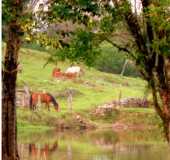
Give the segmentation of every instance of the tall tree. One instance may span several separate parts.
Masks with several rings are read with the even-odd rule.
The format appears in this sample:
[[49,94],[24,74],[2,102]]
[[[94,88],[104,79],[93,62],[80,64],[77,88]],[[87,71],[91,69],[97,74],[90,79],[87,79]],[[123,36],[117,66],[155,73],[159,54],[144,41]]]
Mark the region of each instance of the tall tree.
[[[152,90],[154,105],[156,111],[162,120],[166,137],[169,143],[170,141],[170,32],[169,19],[168,21],[169,15],[169,11],[167,6],[160,2],[164,1],[144,0],[141,1],[143,11],[141,15],[137,15],[137,13],[133,13],[128,2],[126,1],[121,1],[121,3],[115,0],[115,5],[119,10],[123,6],[127,7],[126,8],[122,15],[127,25],[129,31],[134,40],[134,43],[136,47],[136,53],[134,59],[139,67],[142,74],[145,80],[147,80]],[[161,104],[159,101],[159,96],[161,99]],[[133,53],[129,53],[130,55]],[[165,1],[168,2],[170,1]]]
[[3,19],[3,23],[7,29],[6,48],[4,57],[3,61],[2,72],[2,159],[5,160],[18,160],[19,158],[17,147],[17,135],[16,116],[15,93],[16,85],[17,72],[18,62],[18,53],[21,43],[21,35],[23,35],[19,21],[19,19],[21,16],[23,5],[23,1],[21,0],[12,0],[10,1],[4,0],[2,4],[2,9],[3,13],[2,17]]

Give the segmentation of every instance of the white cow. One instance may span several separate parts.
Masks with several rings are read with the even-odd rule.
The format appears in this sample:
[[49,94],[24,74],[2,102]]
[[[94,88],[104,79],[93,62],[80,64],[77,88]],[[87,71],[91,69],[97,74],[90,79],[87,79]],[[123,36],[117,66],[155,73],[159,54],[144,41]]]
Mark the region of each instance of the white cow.
[[78,66],[72,66],[68,68],[67,69],[65,72],[66,73],[74,73],[72,74],[76,73],[79,77],[83,72],[83,70]]

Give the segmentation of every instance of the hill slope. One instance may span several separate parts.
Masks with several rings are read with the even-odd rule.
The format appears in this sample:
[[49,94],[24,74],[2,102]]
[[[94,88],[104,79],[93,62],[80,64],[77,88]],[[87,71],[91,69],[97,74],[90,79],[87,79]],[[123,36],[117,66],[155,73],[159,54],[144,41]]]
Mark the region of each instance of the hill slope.
[[[21,49],[20,54],[20,62],[23,67],[23,72],[18,75],[17,86],[20,87],[24,86],[24,82],[29,85],[30,89],[34,91],[42,91],[44,90],[51,93],[55,95],[62,93],[68,89],[73,89],[77,93],[73,98],[73,105],[75,110],[87,109],[100,104],[106,102],[110,101],[114,99],[118,99],[120,91],[122,92],[122,97],[143,97],[145,87],[146,83],[142,80],[138,78],[122,77],[118,75],[109,74],[95,70],[96,69],[85,67],[87,66],[82,66],[85,71],[85,75],[78,79],[72,81],[70,80],[57,80],[52,78],[52,71],[55,66],[54,64],[48,64],[44,69],[43,67],[48,57],[47,53],[28,49]],[[61,105],[63,110],[67,110],[66,97],[56,97]],[[69,67],[69,63],[58,62],[58,67],[63,71]]]
[[[56,126],[62,123],[65,123],[70,126],[73,125],[75,126],[77,122],[74,117],[78,114],[82,115],[87,121],[95,123],[95,124],[100,123],[100,126],[106,126],[112,123],[116,116],[114,113],[111,117],[102,120],[102,119],[96,121],[89,114],[92,109],[97,106],[110,101],[118,99],[121,91],[122,98],[127,97],[138,97],[143,98],[145,89],[146,82],[138,78],[122,77],[118,75],[104,73],[88,67],[81,64],[81,67],[84,69],[85,73],[83,76],[74,80],[59,80],[52,78],[52,71],[55,66],[54,64],[48,64],[44,69],[43,67],[48,57],[48,53],[29,49],[22,48],[20,51],[20,63],[23,67],[23,72],[18,74],[17,85],[18,88],[22,88],[25,82],[29,86],[32,91],[45,91],[53,94],[59,103],[61,107],[61,113],[56,113],[54,109],[49,113],[44,107],[39,111],[35,112],[31,112],[28,108],[23,108],[19,107],[17,111],[18,117],[18,126],[21,128],[38,128],[43,126],[46,128],[47,126],[50,127]],[[125,116],[128,111],[130,114],[135,113],[132,117],[136,124],[137,122],[143,122],[143,113],[153,113],[153,119],[155,118],[155,114],[152,109],[138,109],[123,109],[126,113],[121,115]],[[69,113],[68,109],[68,105],[66,91],[71,88],[74,92],[72,105],[73,107],[73,113]],[[67,62],[58,62],[57,68],[58,66],[64,72],[70,64]],[[127,117],[123,117],[125,122],[127,118],[129,123],[131,120],[127,113]],[[142,119],[139,118],[140,114],[136,114],[142,112],[141,117]]]

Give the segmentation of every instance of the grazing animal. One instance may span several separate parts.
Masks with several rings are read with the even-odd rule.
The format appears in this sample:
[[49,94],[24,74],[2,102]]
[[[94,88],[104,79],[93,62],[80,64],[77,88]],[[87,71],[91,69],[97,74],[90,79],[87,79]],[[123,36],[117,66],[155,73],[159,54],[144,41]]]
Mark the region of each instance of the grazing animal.
[[58,68],[54,68],[52,74],[53,77],[58,78],[62,77],[62,73],[60,69]]
[[48,104],[53,103],[54,107],[55,107],[56,111],[59,111],[59,105],[56,101],[54,97],[49,93],[45,93],[33,92],[30,97],[30,107],[32,110],[36,110],[37,106],[40,100],[40,103],[45,103],[49,111],[50,111],[50,105]]
[[78,75],[79,77],[83,72],[83,70],[78,66],[72,66],[68,68],[65,72],[67,75],[69,73]]
[[75,79],[76,77],[76,73],[63,73],[63,76],[68,79]]

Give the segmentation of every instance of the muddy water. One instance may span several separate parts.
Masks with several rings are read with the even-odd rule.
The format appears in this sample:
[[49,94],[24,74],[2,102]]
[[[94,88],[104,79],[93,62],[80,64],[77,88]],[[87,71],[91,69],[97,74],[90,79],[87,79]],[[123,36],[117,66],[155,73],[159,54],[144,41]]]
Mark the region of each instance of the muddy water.
[[122,132],[116,133],[111,130],[105,130],[103,131],[99,130],[96,131],[80,132],[71,132],[66,131],[64,132],[50,131],[43,133],[20,132],[18,138],[19,144],[19,153],[22,160],[170,160],[170,149],[166,143],[161,139],[159,131],[134,131]]

